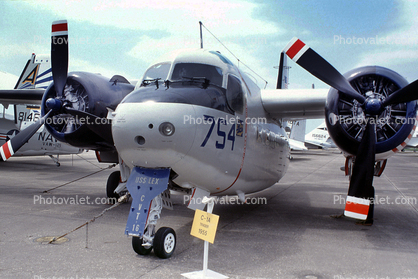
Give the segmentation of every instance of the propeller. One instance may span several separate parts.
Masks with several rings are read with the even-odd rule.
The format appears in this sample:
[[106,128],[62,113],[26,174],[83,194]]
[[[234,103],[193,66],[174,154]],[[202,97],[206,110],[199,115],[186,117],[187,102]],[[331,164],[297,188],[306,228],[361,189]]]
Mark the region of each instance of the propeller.
[[83,124],[85,125],[92,131],[104,139],[106,142],[113,143],[113,139],[111,129],[111,125],[107,125],[105,124],[110,124],[110,121],[106,118],[102,118],[92,114],[85,112],[65,107],[63,107],[63,110],[67,113],[74,116],[77,122],[77,120],[82,120]]
[[366,98],[362,95],[357,92],[350,84],[343,75],[340,74],[334,67],[318,54],[299,39],[293,38],[285,48],[285,53],[294,61],[299,65],[316,77],[327,84],[341,92],[355,99],[363,104]]
[[15,136],[9,140],[0,147],[0,153],[3,160],[4,162],[8,159],[22,147],[36,132],[44,123],[46,118],[48,117],[51,111],[50,111],[41,118],[36,122],[25,129],[21,131]]
[[82,124],[87,126],[91,130],[108,142],[113,143],[113,139],[111,135],[111,125],[103,125],[107,123],[102,118],[86,112],[74,109],[70,105],[71,101],[67,100],[67,96],[63,96],[65,86],[67,81],[68,69],[68,27],[66,19],[52,22],[51,51],[51,60],[52,72],[56,94],[56,98],[51,98],[46,101],[46,107],[62,116],[65,114],[70,115],[75,118],[66,118],[68,122],[65,127],[65,132],[70,133],[77,129],[77,125]]
[[413,101],[418,99],[418,80],[415,81],[400,89],[390,95],[382,102],[382,106],[385,107],[389,105],[391,105],[408,102]]
[[[54,21],[52,24],[51,49],[51,64],[54,86],[58,96],[62,97],[67,77],[68,65],[68,29],[66,20],[62,20],[58,21]],[[14,137],[1,146],[0,150],[1,158],[5,161],[8,159],[24,145],[36,132],[45,122],[53,110],[52,109],[36,122],[20,132]],[[53,108],[57,109],[57,105]]]
[[362,220],[366,220],[371,223],[373,222],[373,209],[374,191],[373,182],[375,159],[375,152],[376,138],[375,125],[368,121],[367,123],[358,149],[353,167],[346,203],[344,215],[350,217]]
[[374,192],[373,181],[375,161],[376,131],[376,127],[377,119],[384,110],[388,106],[409,102],[418,99],[418,80],[394,92],[382,100],[373,93],[367,98],[355,90],[344,76],[339,73],[336,69],[317,53],[304,43],[297,38],[293,38],[283,51],[295,62],[313,75],[337,90],[342,94],[358,101],[364,112],[366,117],[366,124],[363,128],[363,133],[356,156],[350,181],[345,211],[344,215],[363,220],[370,224],[373,222],[373,208]]
[[52,22],[51,45],[51,65],[55,91],[58,97],[62,97],[67,78],[68,66],[68,26],[66,20],[60,20]]

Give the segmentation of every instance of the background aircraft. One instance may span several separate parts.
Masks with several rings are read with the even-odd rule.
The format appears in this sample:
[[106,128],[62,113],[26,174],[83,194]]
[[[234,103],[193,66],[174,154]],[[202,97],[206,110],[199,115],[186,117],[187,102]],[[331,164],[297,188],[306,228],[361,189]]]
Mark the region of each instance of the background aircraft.
[[[52,81],[51,67],[49,55],[37,55],[33,54],[27,62],[21,74],[16,83],[14,74],[1,73],[1,81],[0,88],[5,89],[10,88],[10,84],[14,84],[15,91],[8,91],[9,97],[7,100],[2,100],[0,106],[0,144],[2,145],[7,141],[15,136],[22,130],[39,120],[41,116],[40,106],[43,92]],[[59,167],[59,155],[81,153],[83,149],[73,147],[59,141],[52,137],[50,133],[42,126],[27,142],[24,146],[15,153],[14,156],[31,156],[48,155]],[[2,153],[0,160],[5,160]],[[19,90],[24,88],[26,91]],[[29,90],[35,88],[38,90]],[[19,95],[20,92],[25,95]],[[12,77],[15,80],[11,81]]]
[[[133,199],[125,232],[133,237],[133,249],[140,254],[149,254],[152,248],[160,258],[170,257],[175,250],[176,236],[172,229],[163,227],[155,231],[162,208],[169,206],[167,189],[191,195],[192,202],[209,195],[237,195],[245,201],[245,194],[257,192],[271,186],[283,177],[289,163],[289,144],[282,122],[286,119],[317,118],[324,114],[329,133],[337,145],[350,159],[347,164],[351,179],[348,194],[345,215],[372,223],[374,190],[372,183],[375,170],[383,171],[381,163],[403,147],[410,138],[415,129],[417,109],[417,81],[410,84],[398,74],[388,69],[376,66],[357,68],[343,76],[318,54],[298,39],[293,39],[285,49],[286,55],[315,76],[332,86],[331,90],[260,90],[249,77],[219,52],[200,49],[175,52],[160,59],[150,66],[139,83],[134,87],[124,77],[116,76],[110,79],[92,73],[76,72],[68,74],[68,29],[66,21],[53,22],[51,51],[53,82],[46,90],[42,102],[42,118],[0,148],[9,154],[21,147],[44,122],[53,136],[72,145],[97,150],[102,160],[120,163],[120,172],[110,175],[108,189],[120,193],[128,189]],[[196,208],[205,206],[191,202],[189,207]]]
[[335,148],[337,147],[334,143],[329,134],[325,121],[308,133],[306,133],[306,120],[295,120],[297,121],[292,121],[292,125],[290,129],[289,140],[291,149],[295,150],[322,149]]
[[290,149],[293,151],[305,151],[309,149],[305,146],[305,138],[306,124],[306,120],[295,120],[289,122],[287,127],[289,132],[288,131]]

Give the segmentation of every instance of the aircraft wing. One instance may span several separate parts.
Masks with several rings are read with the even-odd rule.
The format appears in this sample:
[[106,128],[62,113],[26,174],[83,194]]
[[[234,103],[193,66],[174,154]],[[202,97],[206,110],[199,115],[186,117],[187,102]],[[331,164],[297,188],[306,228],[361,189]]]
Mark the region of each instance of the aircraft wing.
[[11,89],[9,90],[0,90],[0,104],[4,105],[15,104],[41,104],[41,101],[45,90],[43,89]]
[[310,119],[323,118],[325,114],[324,109],[328,91],[328,89],[288,89],[284,90],[280,89],[274,90],[261,90],[261,99],[264,109],[275,118],[288,119]]

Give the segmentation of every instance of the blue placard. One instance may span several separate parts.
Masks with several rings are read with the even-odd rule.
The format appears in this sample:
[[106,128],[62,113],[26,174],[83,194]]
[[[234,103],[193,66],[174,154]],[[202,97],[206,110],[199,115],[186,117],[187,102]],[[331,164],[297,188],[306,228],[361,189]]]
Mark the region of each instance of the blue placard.
[[149,212],[151,201],[159,194],[166,190],[168,186],[170,171],[170,169],[149,169],[137,167],[133,168],[130,176],[127,182],[127,189],[132,197],[132,201],[125,232],[126,235],[142,236],[144,232]]

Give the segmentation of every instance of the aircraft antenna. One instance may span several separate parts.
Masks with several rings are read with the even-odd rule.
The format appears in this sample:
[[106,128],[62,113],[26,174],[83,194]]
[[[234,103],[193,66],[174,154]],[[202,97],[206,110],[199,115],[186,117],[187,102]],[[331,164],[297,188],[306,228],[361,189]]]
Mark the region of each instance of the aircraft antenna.
[[200,30],[200,46],[202,50],[203,48],[203,40],[202,31],[202,27],[203,23],[200,21],[199,20]]
[[[246,67],[257,76],[265,82],[265,86],[264,89],[267,87],[268,81],[263,78],[257,73],[244,63],[230,50],[211,32],[209,30],[204,24],[200,21],[201,38],[202,38],[202,28],[203,27],[222,45],[238,62],[238,67],[240,63]],[[203,43],[202,39],[201,40],[201,46],[203,49]]]

